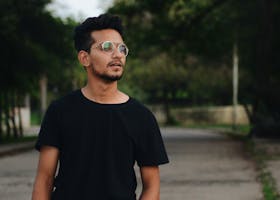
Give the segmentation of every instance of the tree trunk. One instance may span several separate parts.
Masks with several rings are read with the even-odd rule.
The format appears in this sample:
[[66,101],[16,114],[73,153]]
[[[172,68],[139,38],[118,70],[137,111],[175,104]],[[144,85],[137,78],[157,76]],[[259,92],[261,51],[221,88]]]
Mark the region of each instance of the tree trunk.
[[30,109],[30,95],[28,92],[25,96],[24,101],[24,107],[28,107],[26,108]]
[[252,119],[252,111],[250,111],[249,106],[247,104],[243,104],[243,106],[245,110],[247,116],[249,120],[249,122],[251,125],[253,120]]
[[17,126],[15,121],[16,117],[15,108],[16,110],[15,99],[15,93],[13,92],[10,97],[11,105],[11,116],[12,126],[13,134],[14,138],[18,138],[18,133]]
[[40,86],[40,95],[41,106],[40,108],[41,116],[42,118],[47,108],[47,80],[48,82],[47,77],[44,73],[41,77],[39,82]]
[[10,108],[9,104],[9,100],[8,98],[9,94],[7,93],[5,93],[4,96],[4,102],[3,106],[4,110],[4,117],[6,129],[6,134],[7,138],[11,137],[11,129],[9,121],[10,121],[9,106]]
[[19,120],[18,127],[18,131],[19,137],[22,137],[23,135],[23,131],[22,120],[21,109],[20,98],[18,94],[16,94],[16,104],[15,104],[18,109],[18,122]]
[[175,122],[171,114],[170,109],[169,101],[167,95],[167,93],[164,98],[164,111],[166,119],[165,124],[169,125],[173,125]]
[[273,110],[270,108],[277,105],[271,106],[269,102],[273,95],[269,90],[270,86],[270,80],[272,69],[272,49],[273,45],[272,42],[273,26],[276,24],[273,24],[273,4],[272,0],[258,0],[258,7],[259,11],[258,26],[259,26],[256,44],[256,69],[254,90],[255,96],[253,102],[253,116],[252,118],[253,122],[253,126],[251,134],[258,136],[267,136],[271,135],[273,131],[278,131],[276,130],[272,130],[272,127],[276,124],[273,124],[275,120],[273,114]]
[[0,143],[1,143],[3,136],[3,132],[2,119],[3,105],[3,101],[2,97],[3,97],[1,93],[0,96]]
[[232,123],[233,130],[236,130],[237,126],[237,115],[238,97],[238,59],[239,61],[238,54],[238,49],[237,42],[235,39],[233,47],[233,113],[232,111],[233,125]]

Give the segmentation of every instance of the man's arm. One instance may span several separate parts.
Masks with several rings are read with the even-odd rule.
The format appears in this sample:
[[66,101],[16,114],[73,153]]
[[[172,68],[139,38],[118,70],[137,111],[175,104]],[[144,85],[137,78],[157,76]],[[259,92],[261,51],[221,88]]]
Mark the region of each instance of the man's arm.
[[38,164],[37,175],[35,180],[33,189],[32,200],[50,200],[51,194],[53,187],[53,183],[56,170],[59,156],[59,151],[57,148],[49,146],[43,146],[40,151],[39,163]]
[[159,200],[160,186],[160,182],[159,167],[157,166],[142,166],[144,167],[140,167],[140,170],[143,187],[141,195],[139,200]]

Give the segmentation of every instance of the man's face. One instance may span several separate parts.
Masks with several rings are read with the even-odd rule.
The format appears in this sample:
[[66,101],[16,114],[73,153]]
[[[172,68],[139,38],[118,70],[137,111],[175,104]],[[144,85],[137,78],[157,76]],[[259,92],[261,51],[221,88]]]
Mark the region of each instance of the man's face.
[[[126,56],[118,51],[117,47],[119,43],[120,44],[124,42],[121,36],[116,30],[110,29],[105,29],[103,30],[93,31],[91,35],[95,42],[91,47],[90,53],[89,54],[90,64],[88,69],[90,73],[94,76],[103,80],[107,82],[112,82],[118,80],[122,77],[126,60]],[[114,48],[113,52],[108,52],[102,51],[100,44],[105,41],[109,41],[113,42],[116,48]]]

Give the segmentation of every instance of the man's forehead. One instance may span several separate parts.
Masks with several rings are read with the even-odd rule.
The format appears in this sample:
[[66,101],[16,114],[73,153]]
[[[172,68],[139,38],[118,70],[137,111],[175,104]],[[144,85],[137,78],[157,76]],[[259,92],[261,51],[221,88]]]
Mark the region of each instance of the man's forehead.
[[104,29],[100,30],[96,30],[91,33],[91,37],[92,36],[94,40],[98,41],[99,40],[105,40],[103,39],[108,40],[113,39],[117,41],[118,42],[122,42],[123,40],[121,36],[118,31],[117,31],[113,29]]

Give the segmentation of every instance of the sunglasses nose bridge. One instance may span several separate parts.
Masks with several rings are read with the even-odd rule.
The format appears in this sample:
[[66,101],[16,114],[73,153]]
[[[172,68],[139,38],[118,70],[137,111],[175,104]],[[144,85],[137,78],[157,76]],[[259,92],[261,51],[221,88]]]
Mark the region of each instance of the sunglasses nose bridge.
[[122,55],[119,51],[115,49],[112,53],[113,58],[114,57],[118,57],[118,58],[122,57]]
[[124,55],[120,50],[120,49],[119,45],[115,45],[114,43],[112,51],[113,56],[117,56],[120,57]]

